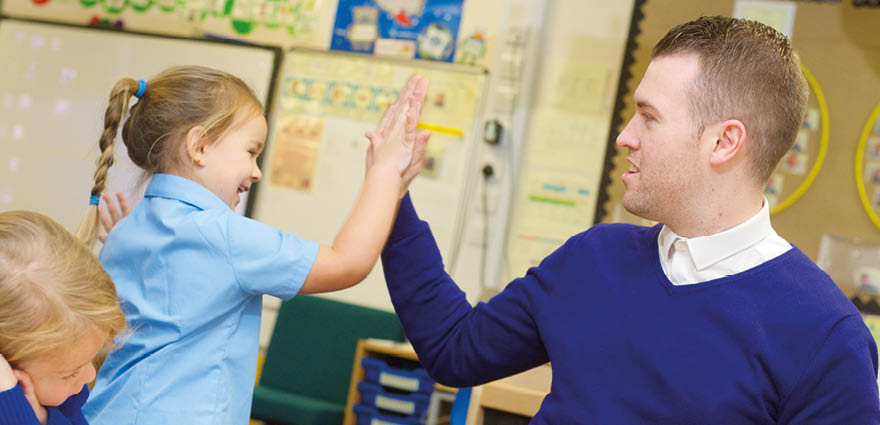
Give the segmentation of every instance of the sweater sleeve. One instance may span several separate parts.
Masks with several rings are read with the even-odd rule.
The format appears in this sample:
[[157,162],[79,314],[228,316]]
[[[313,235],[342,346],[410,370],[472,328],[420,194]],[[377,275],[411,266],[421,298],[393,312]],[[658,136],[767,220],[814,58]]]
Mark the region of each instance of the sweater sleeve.
[[[17,386],[9,390],[0,392],[0,425],[41,425],[19,385]],[[88,425],[82,413],[81,408],[88,396],[88,387],[84,386],[81,392],[68,398],[64,403],[56,407],[46,407],[48,414],[47,425]]]
[[878,362],[876,345],[860,316],[856,314],[841,319],[832,329],[828,337],[815,354],[808,368],[789,396],[781,402],[778,424],[848,424],[852,425],[880,423],[880,398],[878,394],[877,374]]
[[383,268],[393,305],[423,365],[438,382],[453,386],[474,386],[523,371],[547,362],[548,358],[542,342],[537,321],[538,307],[546,289],[531,271],[526,277],[514,281],[487,303],[481,303],[472,308],[464,294],[444,270],[441,255],[427,223],[420,221],[408,195],[402,201],[394,227],[382,255]]
[[25,396],[20,385],[17,385],[11,389],[0,392],[0,425],[41,425]]

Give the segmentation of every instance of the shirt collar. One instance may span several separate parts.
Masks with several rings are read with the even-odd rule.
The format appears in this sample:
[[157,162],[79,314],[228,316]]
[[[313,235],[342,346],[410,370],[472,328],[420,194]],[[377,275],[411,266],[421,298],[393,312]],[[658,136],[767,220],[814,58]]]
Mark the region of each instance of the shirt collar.
[[197,182],[179,176],[168,174],[155,174],[145,192],[145,197],[159,197],[176,200],[186,203],[203,210],[222,208],[228,209],[231,208],[212,192]]
[[659,235],[659,242],[663,253],[668,256],[669,250],[678,239],[687,243],[689,253],[697,270],[702,270],[752,246],[774,233],[770,220],[768,200],[764,197],[762,209],[756,214],[746,221],[730,229],[711,235],[692,238],[684,238],[674,233],[668,226],[664,225]]
[[661,252],[664,257],[664,259],[668,259],[670,254],[669,254],[673,244],[676,240],[683,239],[673,232],[669,227],[664,224],[662,227],[658,237]]

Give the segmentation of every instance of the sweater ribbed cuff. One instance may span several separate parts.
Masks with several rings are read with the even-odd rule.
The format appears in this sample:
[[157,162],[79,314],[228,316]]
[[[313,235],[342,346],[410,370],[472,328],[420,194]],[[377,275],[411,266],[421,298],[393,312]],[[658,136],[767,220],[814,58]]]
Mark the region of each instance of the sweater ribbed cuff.
[[407,193],[401,201],[397,216],[389,238],[389,243],[400,240],[408,236],[408,234],[412,232],[420,222],[420,220],[413,206],[409,193]]
[[26,398],[21,387],[17,385],[9,390],[0,392],[0,419],[0,423],[21,424],[40,424],[30,404]]

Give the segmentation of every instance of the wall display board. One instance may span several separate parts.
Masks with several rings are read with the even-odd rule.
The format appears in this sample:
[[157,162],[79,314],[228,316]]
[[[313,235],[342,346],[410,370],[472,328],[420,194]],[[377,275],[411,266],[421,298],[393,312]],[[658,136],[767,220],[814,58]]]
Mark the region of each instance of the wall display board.
[[857,151],[855,166],[855,177],[860,200],[871,221],[880,229],[880,191],[880,105],[879,103],[870,116],[861,134]]
[[541,47],[541,63],[537,75],[535,96],[530,113],[516,186],[511,204],[511,216],[499,280],[489,285],[503,285],[522,275],[572,236],[585,230],[593,224],[597,202],[604,190],[602,180],[615,95],[635,4],[632,0],[602,4],[600,13],[595,13],[596,5],[589,2],[557,3],[549,7],[549,25]]
[[793,146],[785,155],[770,178],[764,192],[770,206],[770,214],[775,215],[794,203],[809,189],[821,169],[828,150],[830,130],[828,121],[829,117],[827,105],[822,89],[808,69],[804,66],[803,70],[810,87],[810,97],[806,114]]
[[365,53],[402,58],[414,58],[444,61],[453,61],[463,7],[462,0],[339,0],[330,49]]
[[[421,217],[430,223],[444,258],[450,258],[460,241],[467,188],[477,136],[486,74],[469,67],[420,61],[390,61],[364,55],[293,50],[286,55],[278,86],[273,123],[262,164],[264,176],[252,194],[251,217],[304,238],[330,244],[353,206],[363,181],[365,156],[368,141],[363,135],[366,131],[374,129],[386,107],[392,103],[410,75],[417,73],[428,78],[430,82],[420,126],[434,131],[429,143],[426,170],[410,185],[411,192]],[[329,296],[341,300],[390,310],[391,306],[379,263],[364,283]]]
[[182,36],[198,36],[206,34],[259,43],[284,46],[300,45],[319,46],[326,44],[323,35],[327,33],[328,19],[333,11],[326,4],[330,0],[13,0],[2,2],[2,13],[11,16],[86,25],[101,25],[122,29]]
[[[261,48],[206,41],[150,36],[97,29],[3,19],[0,23],[0,49],[5,57],[0,72],[0,193],[0,210],[23,209],[39,211],[54,218],[69,230],[74,231],[87,207],[96,160],[99,155],[97,143],[103,127],[103,119],[111,87],[121,77],[148,79],[168,67],[178,65],[201,65],[223,70],[238,76],[251,86],[259,99],[268,104],[280,49]],[[142,172],[128,158],[120,136],[115,143],[115,165],[110,169],[107,191],[123,191],[134,204],[144,189]]]

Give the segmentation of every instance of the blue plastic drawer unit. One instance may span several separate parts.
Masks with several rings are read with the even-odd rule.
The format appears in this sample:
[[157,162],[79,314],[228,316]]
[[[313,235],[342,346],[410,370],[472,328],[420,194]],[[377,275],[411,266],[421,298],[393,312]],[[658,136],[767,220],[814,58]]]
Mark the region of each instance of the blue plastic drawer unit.
[[388,388],[409,392],[432,393],[434,382],[424,369],[405,370],[390,367],[384,360],[375,358],[364,357],[362,360],[362,365],[365,371],[365,380],[371,382],[376,383]]
[[361,404],[358,404],[353,407],[357,420],[357,425],[424,425],[419,416],[399,416],[381,413],[375,408]]
[[430,401],[430,397],[426,394],[422,393],[411,393],[403,394],[393,393],[386,391],[378,384],[363,381],[357,384],[358,391],[362,394],[361,403],[381,409],[405,415],[415,415],[420,416],[426,411]]

